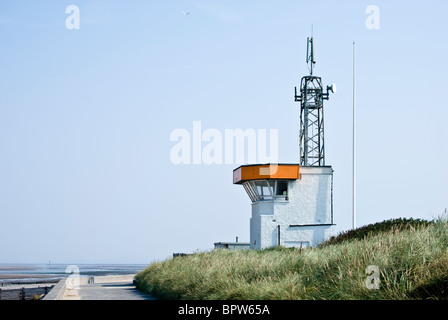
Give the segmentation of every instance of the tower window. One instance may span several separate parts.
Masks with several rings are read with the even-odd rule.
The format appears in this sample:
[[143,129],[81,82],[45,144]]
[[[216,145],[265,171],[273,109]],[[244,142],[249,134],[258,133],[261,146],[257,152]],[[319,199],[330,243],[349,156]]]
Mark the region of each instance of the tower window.
[[255,202],[269,200],[288,200],[288,190],[289,180],[254,180],[244,182],[243,185],[250,198],[252,202]]
[[279,180],[277,181],[276,182],[276,192],[275,190],[276,199],[280,199],[283,198],[287,200],[288,194],[288,181],[284,180]]

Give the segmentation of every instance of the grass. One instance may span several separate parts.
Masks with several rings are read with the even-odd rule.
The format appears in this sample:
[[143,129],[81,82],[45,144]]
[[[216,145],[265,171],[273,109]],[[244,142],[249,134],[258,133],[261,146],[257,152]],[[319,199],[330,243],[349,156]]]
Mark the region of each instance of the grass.
[[420,219],[414,219],[412,218],[408,219],[398,218],[384,221],[379,223],[371,224],[352,230],[340,233],[336,237],[332,237],[327,241],[321,245],[335,244],[347,240],[356,239],[361,240],[367,237],[381,232],[388,231],[393,229],[397,231],[399,230],[414,229],[428,226],[429,225],[435,223],[435,221],[431,221]]
[[[350,235],[342,234],[315,248],[300,249],[279,247],[262,250],[238,251],[220,249],[153,263],[136,276],[137,288],[161,299],[222,300],[252,300],[339,299],[448,299],[448,223],[444,218],[431,221],[398,219],[383,222],[360,229]],[[369,277],[365,269],[371,265],[377,266],[379,273],[379,289],[369,289],[366,283]]]

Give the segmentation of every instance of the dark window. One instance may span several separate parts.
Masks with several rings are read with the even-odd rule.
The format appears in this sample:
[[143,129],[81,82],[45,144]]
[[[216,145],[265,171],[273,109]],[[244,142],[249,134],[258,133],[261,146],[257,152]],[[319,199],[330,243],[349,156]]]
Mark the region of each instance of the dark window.
[[276,196],[287,196],[288,190],[288,181],[284,181],[280,180],[278,182],[277,180]]

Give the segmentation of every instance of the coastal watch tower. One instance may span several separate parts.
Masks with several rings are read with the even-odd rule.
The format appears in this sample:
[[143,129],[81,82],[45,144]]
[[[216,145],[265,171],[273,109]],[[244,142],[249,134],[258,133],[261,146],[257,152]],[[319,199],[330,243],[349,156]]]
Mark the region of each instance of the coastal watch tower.
[[324,131],[324,118],[323,101],[329,99],[329,92],[335,92],[335,85],[327,86],[324,92],[321,78],[313,75],[313,69],[316,62],[314,56],[315,50],[313,37],[307,39],[307,54],[306,61],[309,68],[310,74],[301,78],[300,91],[295,88],[295,101],[300,102],[300,159],[299,164],[257,164],[240,166],[233,171],[233,184],[242,184],[252,203],[252,215],[250,221],[250,249],[261,249],[279,245],[287,247],[304,247],[316,246],[330,237],[333,224],[333,172],[332,167],[325,164]]

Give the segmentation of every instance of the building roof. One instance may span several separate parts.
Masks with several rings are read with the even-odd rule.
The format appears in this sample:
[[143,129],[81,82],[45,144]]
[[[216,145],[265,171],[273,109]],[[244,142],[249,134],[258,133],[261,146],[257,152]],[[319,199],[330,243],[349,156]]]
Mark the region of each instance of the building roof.
[[254,164],[250,165],[243,165],[233,170],[233,184],[240,184],[246,181],[250,180],[273,179],[283,179],[296,180],[300,178],[300,165],[296,164]]

